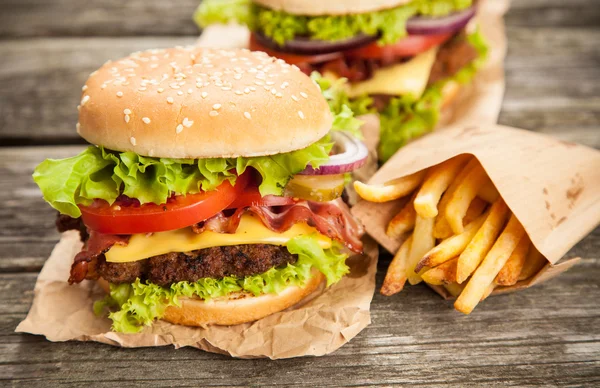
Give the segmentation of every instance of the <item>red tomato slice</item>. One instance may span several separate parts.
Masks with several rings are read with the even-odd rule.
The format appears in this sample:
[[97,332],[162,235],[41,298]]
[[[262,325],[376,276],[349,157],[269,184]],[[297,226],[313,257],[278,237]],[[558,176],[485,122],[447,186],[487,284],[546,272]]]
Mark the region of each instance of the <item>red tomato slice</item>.
[[360,48],[343,52],[347,57],[351,57],[375,59],[382,59],[404,57],[411,57],[426,51],[435,46],[442,44],[452,37],[453,33],[444,33],[446,34],[426,35],[410,35],[391,45],[379,46],[376,42]]
[[284,60],[286,63],[294,65],[308,64],[326,62],[341,57],[342,53],[338,52],[314,55],[299,55],[280,52],[264,46],[257,42],[253,34],[250,37],[249,49],[253,51],[262,51],[271,56]]
[[176,196],[169,199],[167,203],[159,205],[149,203],[139,206],[127,206],[109,205],[106,201],[100,200],[89,206],[80,206],[83,222],[89,228],[98,232],[108,234],[129,234],[159,232],[178,229],[189,226],[209,218],[228,207],[237,197],[243,193],[250,179],[250,174],[243,174],[237,178],[235,186],[226,181],[215,190],[201,193]]
[[252,206],[279,206],[288,205],[294,203],[293,199],[289,197],[277,196],[273,195],[261,196],[257,186],[250,183],[246,188],[244,192],[233,201],[228,207],[228,209],[234,209]]

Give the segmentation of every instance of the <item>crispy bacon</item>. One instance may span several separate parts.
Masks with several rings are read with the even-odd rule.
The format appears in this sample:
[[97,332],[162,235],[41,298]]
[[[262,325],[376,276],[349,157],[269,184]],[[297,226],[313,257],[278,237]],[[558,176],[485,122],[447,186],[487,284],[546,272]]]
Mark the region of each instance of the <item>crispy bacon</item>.
[[281,233],[287,230],[297,223],[305,223],[317,229],[320,233],[343,243],[351,250],[355,252],[362,252],[362,243],[360,238],[364,232],[361,225],[351,215],[347,206],[340,200],[325,203],[302,201],[291,205],[275,207],[254,206],[238,209],[232,213],[221,212],[208,220],[192,226],[194,232],[201,233],[206,230],[221,233],[234,233],[238,226],[243,213],[250,212],[258,216],[266,227],[273,231]]
[[82,251],[75,256],[71,269],[69,280],[69,284],[78,283],[87,278],[90,279],[96,278],[95,273],[95,267],[94,263],[98,258],[101,255],[116,244],[121,245],[127,245],[130,236],[122,236],[98,233],[93,231],[89,231],[89,237],[85,243]]

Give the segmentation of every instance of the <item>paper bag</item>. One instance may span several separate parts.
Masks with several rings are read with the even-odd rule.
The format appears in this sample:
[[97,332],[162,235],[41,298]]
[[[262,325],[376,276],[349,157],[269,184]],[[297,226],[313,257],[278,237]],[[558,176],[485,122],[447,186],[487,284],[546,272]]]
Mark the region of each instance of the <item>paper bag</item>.
[[[555,276],[571,267],[577,259],[556,264],[565,253],[600,223],[600,152],[587,147],[559,140],[533,132],[495,125],[473,126],[474,125],[453,127],[433,133],[415,141],[400,150],[370,179],[369,183],[380,184],[424,169],[461,154],[472,154],[478,159],[508,206],[524,227],[533,244],[549,262],[535,277],[512,286],[498,288],[495,293],[505,292],[530,286]],[[401,239],[392,239],[385,234],[385,228],[392,217],[400,210],[402,203],[398,201],[378,204],[362,201],[351,210],[355,216],[360,219],[371,236],[390,252],[396,252],[402,243]],[[435,287],[444,297],[448,296],[443,288]]]

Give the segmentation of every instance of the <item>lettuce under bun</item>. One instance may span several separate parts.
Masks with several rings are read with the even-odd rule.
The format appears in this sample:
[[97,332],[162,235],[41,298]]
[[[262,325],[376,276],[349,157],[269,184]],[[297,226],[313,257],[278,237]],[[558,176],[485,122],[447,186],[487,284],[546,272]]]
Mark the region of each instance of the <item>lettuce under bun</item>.
[[292,14],[312,16],[325,15],[339,15],[354,14],[370,12],[397,7],[411,2],[413,0],[371,0],[367,1],[361,0],[332,0],[328,1],[318,0],[252,0],[258,4],[279,11],[283,11]]

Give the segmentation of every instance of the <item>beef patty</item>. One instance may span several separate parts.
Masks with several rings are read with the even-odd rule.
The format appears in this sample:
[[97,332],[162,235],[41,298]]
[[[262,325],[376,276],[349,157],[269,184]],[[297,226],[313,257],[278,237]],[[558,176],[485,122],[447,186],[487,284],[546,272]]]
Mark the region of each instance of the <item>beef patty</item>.
[[296,262],[297,256],[292,254],[284,247],[262,244],[243,245],[214,247],[183,253],[171,253],[155,256],[144,260],[127,263],[107,263],[103,254],[96,261],[95,271],[90,271],[88,278],[95,278],[99,276],[112,283],[130,283],[139,278],[163,286],[182,281],[194,282],[202,278],[213,278],[218,279],[227,276],[245,277],[265,272],[271,268]]

